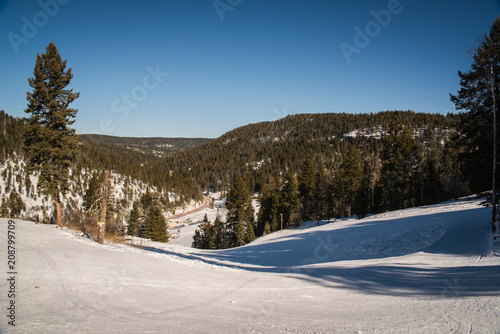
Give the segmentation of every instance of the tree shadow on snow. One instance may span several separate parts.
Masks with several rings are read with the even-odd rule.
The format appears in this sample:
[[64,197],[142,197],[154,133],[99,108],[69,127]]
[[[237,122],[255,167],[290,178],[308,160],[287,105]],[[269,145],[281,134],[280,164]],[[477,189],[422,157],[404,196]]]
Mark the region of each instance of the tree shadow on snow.
[[440,212],[418,216],[360,221],[344,228],[332,229],[327,227],[308,230],[304,232],[280,237],[260,243],[252,243],[242,247],[217,251],[196,250],[189,254],[181,254],[151,247],[149,250],[191,260],[197,260],[209,264],[253,271],[285,274],[298,279],[329,287],[352,289],[374,294],[414,296],[421,295],[452,297],[494,295],[500,294],[500,266],[472,266],[438,267],[412,265],[407,263],[397,264],[363,265],[350,262],[348,267],[342,266],[341,261],[374,260],[407,255],[422,251],[431,254],[482,257],[488,252],[488,240],[491,236],[487,217],[489,212],[481,208],[450,212]]
[[[323,228],[310,229],[305,232],[282,236],[262,243],[252,243],[241,247],[217,251],[197,251],[201,257],[223,262],[230,262],[249,269],[259,268],[264,271],[283,272],[283,268],[287,268],[307,265],[359,260],[380,259],[407,255],[422,251],[435,254],[464,255],[468,256],[472,255],[485,256],[487,249],[487,238],[492,236],[487,221],[487,212],[479,208],[452,212],[438,213],[393,219],[357,221],[351,226],[347,225],[339,229]],[[478,224],[457,224],[456,221],[464,220],[464,216],[476,220]]]
[[381,266],[366,266],[351,268],[312,268],[309,275],[303,275],[295,276],[299,279],[329,287],[343,288],[361,291],[366,293],[399,296],[434,296],[447,298],[473,296],[498,296],[500,292],[500,265],[476,267],[472,266],[433,268],[421,268],[406,266],[379,265]]

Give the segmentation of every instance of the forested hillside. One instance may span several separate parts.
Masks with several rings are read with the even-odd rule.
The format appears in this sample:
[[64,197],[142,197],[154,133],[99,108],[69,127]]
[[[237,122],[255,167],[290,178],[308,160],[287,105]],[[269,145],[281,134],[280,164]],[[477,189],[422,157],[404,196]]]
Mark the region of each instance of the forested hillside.
[[[110,143],[105,140],[114,137],[81,135],[80,140],[81,145],[80,156],[76,168],[94,168],[98,170],[112,170],[118,173],[144,182],[156,187],[161,192],[173,192],[179,196],[183,202],[187,202],[193,199],[197,201],[204,199],[200,187],[196,184],[192,178],[179,174],[174,178],[170,177],[164,170],[159,170],[157,164],[161,159],[150,152],[149,153],[127,148],[125,144],[116,144],[120,141],[112,138]],[[206,139],[196,140],[186,139],[185,143],[175,140],[177,150],[194,145],[204,141]],[[141,139],[135,140],[124,139],[122,143],[131,142],[145,142]],[[147,147],[152,147],[149,143]]]
[[[253,124],[236,129],[205,145],[170,156],[152,163],[153,168],[173,179],[179,177],[196,180],[203,190],[230,190],[229,197],[233,196],[231,192],[244,193],[240,182],[237,191],[231,187],[234,180],[240,176],[249,191],[259,193],[260,210],[257,214],[255,232],[257,236],[279,229],[281,218],[285,227],[292,227],[306,220],[317,220],[356,215],[362,217],[368,214],[434,203],[469,193],[469,184],[460,161],[461,151],[457,143],[460,116],[419,113],[408,111],[389,111],[373,114],[306,114],[289,116],[278,121]],[[206,224],[195,240],[196,245],[208,245],[213,235],[224,235],[217,239],[225,241],[215,246],[225,248],[245,243],[244,233],[249,229],[237,226],[248,222],[233,221],[219,224],[220,230],[214,231],[215,225]],[[243,197],[238,199],[242,211],[251,204]],[[243,211],[233,216],[246,216]]]
[[[253,124],[238,128],[205,145],[167,157],[154,163],[156,169],[162,170],[165,175],[169,171],[194,178],[204,190],[212,189],[217,191],[227,189],[235,176],[240,174],[253,190],[259,192],[270,177],[277,178],[288,172],[294,174],[300,171],[305,159],[311,159],[315,167],[328,171],[335,172],[341,164],[349,146],[353,145],[360,150],[361,155],[375,164],[379,160],[383,147],[383,142],[394,119],[395,112],[382,112],[375,114],[305,114],[289,116],[278,121]],[[408,111],[398,113],[399,125],[410,132],[412,137],[416,139],[423,153],[430,154],[432,149],[440,152],[439,158],[457,125],[458,117],[451,115],[435,115]]]
[[21,140],[23,123],[19,120],[6,114],[3,110],[0,110],[0,162],[4,161],[8,157],[12,155],[21,151],[22,147],[22,138]]

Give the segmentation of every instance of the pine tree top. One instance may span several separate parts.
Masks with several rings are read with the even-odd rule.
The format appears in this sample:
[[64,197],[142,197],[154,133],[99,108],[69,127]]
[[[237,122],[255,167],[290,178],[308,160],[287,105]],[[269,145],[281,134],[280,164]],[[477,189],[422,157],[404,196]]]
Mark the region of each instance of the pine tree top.
[[39,181],[39,186],[45,193],[58,198],[60,193],[67,191],[68,169],[75,158],[78,150],[78,140],[74,129],[70,127],[75,121],[77,109],[70,108],[70,104],[78,98],[79,94],[67,88],[73,77],[71,69],[66,70],[67,60],[63,61],[55,45],[51,42],[43,55],[38,54],[33,73],[35,77],[27,79],[33,90],[27,93],[28,106],[25,112],[30,115],[25,121],[25,125],[23,133],[24,149],[28,159],[28,166],[32,169],[41,169],[41,174]]

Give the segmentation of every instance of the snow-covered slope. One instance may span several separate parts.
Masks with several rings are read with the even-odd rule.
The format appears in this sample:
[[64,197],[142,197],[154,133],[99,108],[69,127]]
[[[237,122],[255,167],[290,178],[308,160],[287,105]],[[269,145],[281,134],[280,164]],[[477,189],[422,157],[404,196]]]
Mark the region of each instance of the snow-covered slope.
[[[236,249],[216,251],[190,249],[181,245],[150,243],[150,251],[119,245],[98,245],[87,239],[76,238],[70,231],[56,229],[52,226],[16,221],[16,255],[18,259],[16,270],[16,328],[7,324],[8,319],[4,314],[0,323],[5,333],[234,333],[241,332],[284,333],[497,333],[500,329],[500,245],[492,242],[488,222],[490,211],[478,205],[478,201],[459,201],[421,208],[403,210],[360,220],[345,220],[299,230],[278,232]],[[5,283],[7,279],[7,247],[0,247],[0,256],[3,263],[0,278]],[[0,222],[0,241],[6,246],[8,223],[3,218]],[[6,315],[8,302],[7,287],[2,287],[0,304]]]

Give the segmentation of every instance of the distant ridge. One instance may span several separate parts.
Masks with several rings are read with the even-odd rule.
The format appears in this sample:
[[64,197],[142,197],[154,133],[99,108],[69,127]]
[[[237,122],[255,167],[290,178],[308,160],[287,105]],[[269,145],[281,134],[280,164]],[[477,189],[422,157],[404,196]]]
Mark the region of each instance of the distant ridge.
[[209,138],[174,138],[152,137],[123,137],[103,135],[93,134],[82,134],[80,137],[94,144],[109,144],[116,145],[141,153],[158,157],[166,157],[173,154],[200,146],[214,140]]

